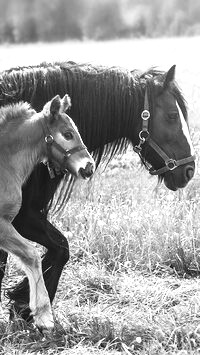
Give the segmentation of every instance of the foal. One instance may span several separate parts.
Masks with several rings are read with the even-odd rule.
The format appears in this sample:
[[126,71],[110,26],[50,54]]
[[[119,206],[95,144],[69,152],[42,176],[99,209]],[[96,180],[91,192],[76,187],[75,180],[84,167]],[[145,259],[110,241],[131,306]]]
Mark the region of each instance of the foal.
[[43,278],[40,257],[35,248],[19,234],[13,226],[12,223],[20,208],[22,200],[22,186],[32,171],[35,165],[42,161],[50,162],[54,168],[63,172],[67,170],[75,176],[89,177],[93,174],[95,165],[93,160],[83,143],[78,131],[73,121],[65,112],[70,105],[70,100],[67,94],[62,100],[59,96],[54,97],[51,101],[46,104],[41,112],[37,113],[26,103],[20,103],[3,107],[0,110],[0,247],[6,251],[10,252],[19,258],[28,277],[30,289],[30,305],[35,324],[41,330],[51,330],[54,325],[50,302]]

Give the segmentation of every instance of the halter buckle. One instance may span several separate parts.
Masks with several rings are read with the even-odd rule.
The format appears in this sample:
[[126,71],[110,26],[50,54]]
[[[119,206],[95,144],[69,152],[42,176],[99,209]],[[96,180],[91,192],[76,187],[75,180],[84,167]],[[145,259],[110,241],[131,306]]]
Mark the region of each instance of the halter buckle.
[[170,171],[174,170],[177,166],[177,164],[176,160],[172,159],[170,159],[165,163],[167,167]]
[[68,159],[72,154],[70,150],[65,150],[64,157],[66,157]]
[[133,145],[133,149],[138,155],[139,153],[139,157],[142,149],[140,145],[141,144],[134,146]]
[[150,118],[150,112],[149,111],[145,109],[146,110],[143,110],[141,114],[141,118],[146,121],[147,120]]

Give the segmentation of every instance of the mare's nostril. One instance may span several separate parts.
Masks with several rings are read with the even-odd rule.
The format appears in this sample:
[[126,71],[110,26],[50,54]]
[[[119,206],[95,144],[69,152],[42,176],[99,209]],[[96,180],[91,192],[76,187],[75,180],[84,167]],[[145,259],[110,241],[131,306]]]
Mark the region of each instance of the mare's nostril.
[[188,166],[185,171],[186,176],[189,182],[190,179],[191,180],[194,175],[194,168],[192,166]]

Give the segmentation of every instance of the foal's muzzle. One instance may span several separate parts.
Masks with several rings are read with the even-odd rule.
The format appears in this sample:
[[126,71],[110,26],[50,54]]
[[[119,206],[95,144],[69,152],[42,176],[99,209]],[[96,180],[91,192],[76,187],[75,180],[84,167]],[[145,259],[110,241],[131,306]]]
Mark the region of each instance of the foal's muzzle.
[[85,165],[87,166],[83,169],[84,168],[80,168],[79,172],[80,172],[81,177],[85,179],[88,178],[90,178],[93,174],[95,170],[94,164],[90,162],[89,162]]

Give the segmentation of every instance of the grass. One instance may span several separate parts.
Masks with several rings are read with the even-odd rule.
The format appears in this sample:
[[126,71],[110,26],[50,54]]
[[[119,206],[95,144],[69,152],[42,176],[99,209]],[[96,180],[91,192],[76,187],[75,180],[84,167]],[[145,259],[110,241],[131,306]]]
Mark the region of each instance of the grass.
[[[72,197],[64,211],[58,215],[51,216],[51,220],[69,238],[71,258],[62,275],[53,307],[56,321],[55,332],[49,337],[44,338],[32,325],[28,325],[16,317],[13,323],[9,323],[6,304],[7,300],[3,298],[4,313],[0,314],[0,354],[29,354],[96,355],[129,354],[154,355],[183,355],[200,353],[200,286],[199,281],[200,269],[200,215],[199,210],[200,184],[198,164],[196,176],[185,189],[175,193],[166,189],[164,185],[157,186],[157,178],[150,176],[141,166],[136,155],[130,150],[122,157],[116,157],[105,170],[103,165],[90,182],[78,182],[74,190]],[[188,80],[188,85],[193,90],[189,94],[190,110],[192,126],[192,138],[198,155],[200,140],[198,116],[200,109],[198,99],[199,85],[192,82],[192,73],[199,70],[186,64],[181,70],[183,87]],[[15,260],[11,258],[4,282],[4,290],[21,277]]]
[[[2,319],[1,328],[2,348],[9,354],[32,352],[46,354],[104,354],[108,355],[121,353],[126,354],[197,354],[200,348],[200,334],[198,328],[200,320],[199,302],[200,298],[199,272],[200,224],[198,204],[200,190],[198,173],[191,183],[182,191],[175,193],[167,190],[163,185],[157,187],[157,180],[148,175],[132,152],[128,151],[123,158],[119,157],[112,161],[105,171],[102,167],[89,183],[78,183],[66,209],[60,215],[52,216],[52,220],[69,239],[71,258],[63,273],[53,307],[57,324],[52,339],[44,339],[35,329],[18,320],[9,325]],[[9,271],[5,280],[15,281],[15,264]]]

